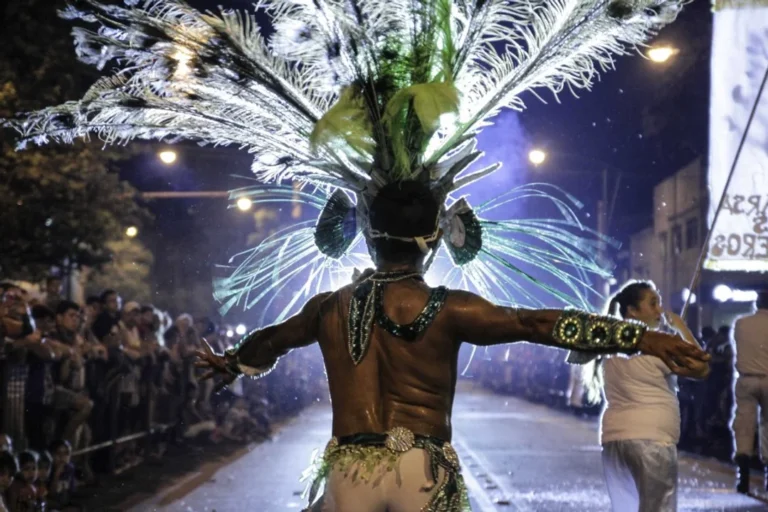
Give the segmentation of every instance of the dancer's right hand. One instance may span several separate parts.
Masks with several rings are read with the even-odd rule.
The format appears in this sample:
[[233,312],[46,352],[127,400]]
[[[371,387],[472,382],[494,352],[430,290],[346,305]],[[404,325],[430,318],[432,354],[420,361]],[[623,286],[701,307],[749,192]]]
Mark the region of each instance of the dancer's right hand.
[[697,346],[687,342],[679,336],[648,330],[639,341],[638,347],[641,353],[658,357],[669,367],[672,372],[683,377],[700,378],[706,377],[709,372],[708,360],[712,357]]
[[224,356],[215,353],[205,338],[202,339],[203,350],[196,350],[195,354],[199,360],[195,362],[195,367],[207,370],[201,377],[202,381],[216,377],[220,377],[214,388],[213,392],[217,393],[225,387],[229,385],[236,380],[237,376],[232,374],[227,367],[227,362]]

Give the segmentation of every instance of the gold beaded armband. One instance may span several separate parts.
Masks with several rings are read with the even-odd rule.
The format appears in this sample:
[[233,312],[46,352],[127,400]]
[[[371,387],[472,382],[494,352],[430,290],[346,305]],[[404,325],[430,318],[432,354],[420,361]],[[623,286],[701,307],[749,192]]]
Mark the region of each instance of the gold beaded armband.
[[587,313],[580,311],[573,310],[563,312],[555,324],[553,336],[560,346],[571,350],[598,353],[619,353],[632,354],[638,352],[637,345],[647,329],[647,325],[634,321],[623,321],[615,318]]

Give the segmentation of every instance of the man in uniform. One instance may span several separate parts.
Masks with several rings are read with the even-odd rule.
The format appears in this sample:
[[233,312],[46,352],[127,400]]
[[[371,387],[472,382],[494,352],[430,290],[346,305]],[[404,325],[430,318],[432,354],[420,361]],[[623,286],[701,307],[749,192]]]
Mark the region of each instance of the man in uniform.
[[[755,438],[759,406],[760,412],[760,446],[761,458],[764,464],[768,463],[768,291],[763,291],[758,294],[755,313],[737,318],[732,329],[732,341],[735,354],[734,362],[736,374],[734,415],[731,424],[735,447],[734,460],[738,466],[737,491],[741,493],[749,493],[750,481],[749,467],[751,458],[755,455]],[[765,484],[768,490],[768,468]]]

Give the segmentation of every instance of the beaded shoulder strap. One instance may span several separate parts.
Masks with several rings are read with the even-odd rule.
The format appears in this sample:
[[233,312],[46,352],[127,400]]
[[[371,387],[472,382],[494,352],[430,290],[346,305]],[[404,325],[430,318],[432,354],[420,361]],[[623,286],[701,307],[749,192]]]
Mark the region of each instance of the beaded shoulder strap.
[[384,313],[383,306],[383,294],[378,294],[378,299],[379,303],[377,309],[376,323],[392,335],[403,339],[410,342],[416,340],[431,324],[444,305],[446,299],[448,294],[447,288],[441,286],[431,290],[429,298],[424,308],[413,322],[403,325],[397,323],[392,320]]
[[432,289],[426,306],[414,321],[406,325],[400,325],[394,322],[383,313],[383,290],[387,283],[408,279],[421,279],[420,275],[415,273],[387,274],[375,273],[355,287],[349,306],[348,331],[348,351],[355,365],[359,364],[367,352],[374,327],[378,325],[393,335],[409,341],[414,341],[427,329],[444,305],[448,292],[445,287]]

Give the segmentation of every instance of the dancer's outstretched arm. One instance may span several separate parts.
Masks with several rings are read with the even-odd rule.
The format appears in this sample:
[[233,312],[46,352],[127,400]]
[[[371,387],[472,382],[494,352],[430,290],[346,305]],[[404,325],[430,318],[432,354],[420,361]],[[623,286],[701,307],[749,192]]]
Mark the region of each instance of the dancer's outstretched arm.
[[226,351],[223,355],[215,354],[206,341],[203,350],[197,351],[198,360],[196,366],[210,370],[201,378],[206,379],[217,375],[223,375],[223,379],[214,390],[221,389],[242,375],[261,378],[273,370],[279,358],[296,348],[307,346],[317,341],[322,303],[331,293],[323,293],[312,297],[298,314],[281,323],[253,331],[247,335],[234,347]]
[[654,355],[662,359],[673,372],[683,376],[700,377],[706,370],[709,355],[697,347],[676,336],[648,330],[641,323],[621,321],[611,317],[594,315],[574,310],[534,309],[510,308],[496,305],[472,293],[457,291],[452,292],[446,306],[447,317],[458,340],[478,345],[492,345],[522,341],[584,352],[608,354],[615,353]]

